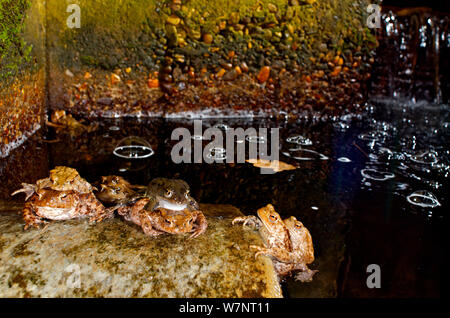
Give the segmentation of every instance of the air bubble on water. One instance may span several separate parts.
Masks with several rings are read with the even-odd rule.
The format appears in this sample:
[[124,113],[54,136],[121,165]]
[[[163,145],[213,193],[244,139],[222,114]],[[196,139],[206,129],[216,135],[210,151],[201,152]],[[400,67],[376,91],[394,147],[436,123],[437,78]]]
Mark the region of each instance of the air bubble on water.
[[345,131],[350,128],[350,125],[346,123],[342,122],[338,122],[333,124],[334,128],[338,129],[337,130],[342,132]]
[[212,127],[215,128],[219,129],[223,131],[228,131],[230,128],[231,127],[227,125],[222,123],[217,123],[219,124],[216,124]]
[[369,133],[363,133],[359,135],[358,136],[359,139],[366,141],[378,141],[379,139],[379,138],[376,134],[376,133],[371,132]]
[[110,126],[108,129],[111,131],[119,131],[120,129],[120,127],[116,126]]
[[313,144],[312,140],[311,140],[308,138],[301,135],[294,135],[289,137],[285,140],[289,143],[292,143],[297,144],[303,146],[312,146]]
[[371,179],[377,181],[385,181],[391,179],[395,177],[395,174],[388,172],[381,172],[374,169],[363,169],[362,171],[361,169],[361,174],[364,178]]
[[267,138],[263,136],[247,136],[246,139],[248,142],[253,143],[262,144],[267,142]]
[[341,157],[337,159],[339,161],[343,163],[348,163],[352,162],[349,158],[345,157]]
[[207,156],[208,159],[213,159],[216,161],[224,160],[227,158],[226,151],[224,148],[218,147],[216,147],[211,149]]
[[113,154],[118,157],[126,159],[143,159],[153,156],[154,152],[150,145],[147,141],[140,137],[132,136],[133,137],[128,137],[121,140],[114,149]]
[[426,208],[434,208],[441,205],[435,196],[431,192],[424,190],[419,190],[412,193],[408,196],[407,197],[407,201],[412,204],[418,206]]

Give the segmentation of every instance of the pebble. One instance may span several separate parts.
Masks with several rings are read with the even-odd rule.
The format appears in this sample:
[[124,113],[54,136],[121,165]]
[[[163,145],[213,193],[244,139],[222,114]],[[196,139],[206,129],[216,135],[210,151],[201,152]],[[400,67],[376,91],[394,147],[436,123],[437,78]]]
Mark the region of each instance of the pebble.
[[266,66],[262,67],[257,77],[258,81],[261,83],[262,83],[266,82],[269,78],[270,74],[270,70],[271,70],[269,66]]

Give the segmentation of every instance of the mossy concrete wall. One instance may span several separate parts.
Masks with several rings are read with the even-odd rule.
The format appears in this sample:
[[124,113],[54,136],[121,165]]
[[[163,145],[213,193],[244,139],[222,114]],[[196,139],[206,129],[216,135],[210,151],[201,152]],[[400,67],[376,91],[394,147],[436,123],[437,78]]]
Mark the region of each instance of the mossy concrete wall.
[[[215,1],[197,0],[135,0],[125,1],[95,0],[53,1],[0,0],[0,42],[1,52],[0,117],[1,123],[0,154],[5,157],[11,148],[19,144],[41,125],[46,100],[50,109],[63,109],[80,117],[155,116],[220,116],[279,115],[295,117],[311,111],[324,115],[357,111],[365,101],[366,87],[375,41],[373,34],[366,26],[368,0],[258,0]],[[75,11],[68,10],[73,3],[80,9],[80,27],[71,28]]]
[[0,0],[0,157],[6,156],[12,148],[22,143],[30,133],[39,128],[42,121],[45,102],[45,14],[44,1],[12,0]]
[[[256,113],[269,108],[277,111],[284,110],[292,113],[306,108],[321,111],[327,107],[340,112],[352,102],[358,88],[343,85],[351,79],[358,81],[362,92],[375,40],[372,32],[366,26],[368,0],[330,0],[261,0],[211,1],[201,0],[131,1],[81,0],[75,1],[80,7],[80,28],[69,28],[66,24],[72,13],[67,13],[67,1],[54,1],[48,2],[48,39],[50,58],[50,108],[64,108],[82,116],[163,115],[188,111],[201,112],[210,109],[219,109],[218,113]],[[362,103],[362,98],[357,98],[354,104]]]

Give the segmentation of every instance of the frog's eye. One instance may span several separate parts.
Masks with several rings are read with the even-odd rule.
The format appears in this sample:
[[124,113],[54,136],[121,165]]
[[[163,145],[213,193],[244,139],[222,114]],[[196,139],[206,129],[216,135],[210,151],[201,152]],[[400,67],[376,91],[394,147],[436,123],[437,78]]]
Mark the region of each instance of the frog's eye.
[[167,198],[171,198],[173,194],[173,191],[171,190],[167,190],[165,194],[166,199]]
[[295,226],[295,228],[299,230],[300,229],[302,228],[302,224],[300,223],[296,223]]
[[271,222],[276,222],[277,220],[277,216],[273,214],[270,214],[269,218]]
[[193,222],[193,218],[189,219],[188,223],[191,224]]
[[168,226],[172,226],[172,221],[168,219],[164,219],[164,221]]

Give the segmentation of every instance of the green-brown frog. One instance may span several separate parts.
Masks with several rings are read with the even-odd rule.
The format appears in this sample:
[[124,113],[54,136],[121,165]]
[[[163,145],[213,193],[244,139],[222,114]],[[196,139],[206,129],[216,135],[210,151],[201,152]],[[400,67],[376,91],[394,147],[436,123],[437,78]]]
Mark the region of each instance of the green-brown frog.
[[102,177],[102,181],[100,185],[100,191],[96,195],[99,200],[106,204],[125,204],[136,198],[141,197],[143,191],[148,187],[137,185],[133,185],[123,178],[123,177],[111,175],[113,176],[106,176]]
[[147,235],[156,236],[165,233],[175,234],[192,233],[191,238],[197,237],[205,232],[207,227],[207,222],[205,217],[199,209],[199,205],[190,195],[190,189],[188,185],[185,181],[172,179],[158,178],[151,181],[147,187],[144,195],[140,196],[134,197],[126,204],[120,204],[112,209],[117,210],[118,214],[123,216],[127,220],[141,226],[144,231]]
[[254,216],[238,217],[233,220],[233,224],[240,223],[254,227],[258,229],[266,245],[265,247],[255,246],[253,245],[249,247],[258,251],[254,256],[265,255],[271,257],[276,271],[280,277],[284,277],[295,271],[302,271],[296,275],[296,279],[305,282],[311,281],[316,271],[312,271],[305,265],[314,261],[314,252],[312,244],[312,240],[308,230],[299,222],[293,217],[283,221],[279,214],[278,214],[270,203],[269,205],[257,211],[258,217]]

